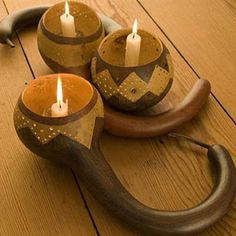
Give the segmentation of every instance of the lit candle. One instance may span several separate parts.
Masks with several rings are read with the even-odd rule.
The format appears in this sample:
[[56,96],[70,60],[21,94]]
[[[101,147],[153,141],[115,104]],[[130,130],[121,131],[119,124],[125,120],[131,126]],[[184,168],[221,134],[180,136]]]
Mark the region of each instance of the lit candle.
[[60,117],[67,116],[68,114],[68,101],[67,99],[65,104],[63,101],[63,98],[62,83],[60,76],[58,76],[57,83],[57,102],[53,104],[52,103],[51,110],[51,116],[54,117]]
[[68,1],[66,0],[65,3],[65,12],[64,14],[60,16],[61,26],[62,31],[63,35],[63,36],[68,37],[75,37],[76,35],[74,19],[75,18],[71,15],[70,14]]
[[137,33],[137,20],[135,19],[133,26],[132,33],[127,36],[126,43],[125,63],[125,66],[137,66],[139,63],[139,58],[141,42],[141,38]]

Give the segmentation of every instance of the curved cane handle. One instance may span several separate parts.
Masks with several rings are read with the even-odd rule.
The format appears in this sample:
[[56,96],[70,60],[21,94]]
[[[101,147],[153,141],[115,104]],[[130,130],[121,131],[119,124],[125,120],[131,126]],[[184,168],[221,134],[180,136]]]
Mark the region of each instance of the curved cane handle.
[[149,208],[138,201],[124,188],[104,158],[97,144],[96,144],[92,150],[83,153],[74,146],[72,156],[74,161],[67,159],[67,163],[78,175],[90,192],[107,208],[125,222],[137,228],[141,232],[158,234],[159,235],[185,235],[199,232],[214,224],[218,220],[227,212],[234,198],[236,189],[236,172],[235,167],[230,155],[225,148],[219,145],[214,145],[209,147],[207,155],[211,164],[215,169],[215,184],[211,194],[207,199],[200,204],[190,209],[178,211],[166,211]]
[[191,90],[184,99],[184,100],[171,109],[163,113],[152,116],[141,116],[133,115],[130,113],[124,113],[114,109],[109,106],[105,104],[105,130],[110,133],[117,136],[137,138],[153,137],[165,134],[174,129],[178,127],[184,123],[192,119],[199,112],[202,107],[206,102],[209,96],[211,88],[209,81],[202,79],[198,79],[195,84]]
[[48,9],[49,5],[44,5],[46,6],[37,6],[19,10],[7,16],[0,21],[0,43],[7,44],[12,47],[14,47],[15,46],[13,42],[12,43],[11,38],[14,32],[23,27],[34,24],[38,23],[40,19],[44,12]]

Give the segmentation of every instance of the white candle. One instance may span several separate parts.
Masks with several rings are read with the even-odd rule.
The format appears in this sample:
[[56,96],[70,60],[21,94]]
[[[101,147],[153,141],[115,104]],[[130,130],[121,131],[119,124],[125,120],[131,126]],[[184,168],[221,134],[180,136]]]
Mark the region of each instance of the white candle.
[[141,42],[141,38],[137,33],[137,20],[135,19],[133,26],[132,33],[127,36],[126,43],[125,63],[125,66],[137,66],[139,63],[139,58]]
[[68,114],[68,101],[67,99],[65,104],[63,101],[63,98],[62,83],[60,76],[58,76],[57,83],[57,102],[53,104],[52,103],[51,110],[51,116],[54,117],[60,117],[67,116]]
[[64,14],[60,16],[61,26],[62,31],[63,35],[63,36],[68,37],[75,37],[76,35],[75,27],[74,18],[71,14],[70,16],[69,7],[69,5],[67,0],[65,2],[65,12]]

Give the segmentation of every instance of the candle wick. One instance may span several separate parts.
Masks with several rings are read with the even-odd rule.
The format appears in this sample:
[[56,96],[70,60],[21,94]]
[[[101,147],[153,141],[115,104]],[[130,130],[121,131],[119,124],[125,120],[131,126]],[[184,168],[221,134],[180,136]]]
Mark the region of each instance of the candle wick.
[[132,37],[134,39],[136,34],[137,33],[133,32]]
[[59,99],[58,104],[59,109],[63,108],[62,107],[62,103]]

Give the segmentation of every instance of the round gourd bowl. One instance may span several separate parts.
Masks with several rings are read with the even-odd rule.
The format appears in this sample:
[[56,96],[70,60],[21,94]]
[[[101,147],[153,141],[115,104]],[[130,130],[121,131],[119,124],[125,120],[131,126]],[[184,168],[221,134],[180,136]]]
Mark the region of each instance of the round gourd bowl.
[[39,22],[37,36],[38,48],[41,55],[46,64],[55,72],[65,72],[77,74],[89,79],[90,77],[90,64],[92,56],[97,49],[104,36],[104,30],[100,19],[96,13],[88,6],[82,3],[73,1],[69,1],[70,14],[74,17],[74,22],[76,34],[75,37],[67,37],[63,36],[60,18],[60,16],[64,14],[65,10],[65,2],[61,2],[49,8],[44,14]]
[[33,152],[42,157],[64,162],[65,157],[68,156],[68,150],[70,150],[72,144],[78,147],[82,150],[89,150],[102,131],[103,127],[103,106],[101,98],[96,89],[86,80],[78,76],[71,74],[60,74],[63,86],[63,94],[65,99],[68,99],[68,115],[63,117],[51,117],[51,105],[56,102],[57,74],[51,74],[53,75],[41,76],[34,80],[27,85],[20,96],[14,112],[14,122],[17,133],[22,142]]
[[128,67],[124,65],[125,57],[126,39],[131,30],[129,29],[120,29],[110,34],[103,39],[92,61],[91,69],[93,82],[106,101],[120,110],[140,110],[148,108],[160,102],[170,89],[173,79],[173,66],[170,54],[168,50],[162,42],[151,34],[143,30],[139,30],[138,33],[141,37],[141,43],[139,65],[134,67]]

